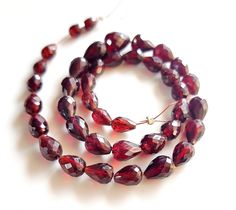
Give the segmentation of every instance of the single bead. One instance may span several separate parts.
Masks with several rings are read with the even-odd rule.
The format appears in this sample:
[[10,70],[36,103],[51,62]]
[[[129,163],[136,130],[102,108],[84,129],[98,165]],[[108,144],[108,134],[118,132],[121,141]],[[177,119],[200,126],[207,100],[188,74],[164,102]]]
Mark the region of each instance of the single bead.
[[67,119],[75,115],[76,107],[76,103],[73,97],[69,96],[63,96],[63,98],[62,96],[58,102],[58,107],[57,107],[59,112],[64,119]]
[[171,158],[167,156],[161,155],[152,160],[144,172],[145,177],[148,179],[159,178],[163,178],[167,177],[172,173],[173,169],[173,164]]
[[46,121],[41,115],[37,114],[33,116],[32,117],[29,122],[29,131],[33,137],[37,138],[44,134],[47,134],[49,130],[47,121]]
[[174,121],[170,121],[166,123],[161,126],[161,131],[164,136],[166,136],[167,140],[169,141],[175,139],[179,134],[181,130],[181,122],[176,120],[172,120]]
[[87,18],[84,22],[85,28],[88,32],[89,31],[94,28],[97,22],[97,20],[93,18],[89,17],[91,18]]
[[188,88],[186,84],[182,82],[179,82],[173,85],[171,94],[173,99],[177,101],[178,100],[183,99],[181,98],[186,98],[189,94]]
[[107,52],[106,47],[107,46],[103,43],[98,41],[93,43],[87,48],[87,49],[84,55],[84,58],[88,60],[86,61],[93,62],[98,59],[102,59],[106,53]]
[[57,159],[61,157],[63,150],[62,152],[62,147],[60,143],[58,141],[51,137],[46,135],[42,135],[39,140],[39,145],[42,156],[46,159],[50,161],[58,160]]
[[114,174],[112,166],[106,163],[96,163],[98,164],[91,165],[86,167],[85,172],[89,177],[98,182],[102,184],[106,184],[110,182],[112,179]]
[[42,86],[42,83],[41,78],[38,74],[34,74],[27,82],[27,86],[29,91],[32,92],[36,92],[40,90]]
[[189,112],[188,103],[186,99],[182,99],[178,101],[175,105],[172,111],[172,119],[174,120],[178,120],[182,122],[182,123],[186,121],[185,120],[189,117]]
[[195,144],[203,135],[205,131],[205,127],[202,121],[197,119],[195,120],[189,119],[186,124],[185,127],[185,131],[186,137],[188,141],[189,142],[193,144]]
[[167,86],[172,86],[179,82],[180,77],[177,71],[175,70],[174,70],[167,68],[162,68],[161,70],[161,74],[163,83]]
[[42,104],[41,100],[36,94],[32,93],[26,100],[24,105],[25,107],[26,112],[31,115],[32,115],[36,114],[40,112],[42,108]]
[[83,93],[82,97],[82,101],[85,107],[91,111],[95,110],[98,106],[98,99],[94,92],[90,91],[92,92],[87,92]]
[[43,59],[39,61],[34,64],[33,69],[35,74],[39,74],[39,75],[43,74],[46,70],[47,66],[47,61],[44,59]]
[[161,45],[156,46],[154,49],[153,55],[160,58],[163,62],[168,62],[173,60],[174,58],[174,57],[171,50],[166,46],[163,44],[159,44]]
[[105,54],[104,59],[103,57],[103,61],[106,67],[113,67],[117,66],[121,64],[123,60],[123,58],[119,52],[115,52],[113,53],[109,53]]
[[175,166],[179,166],[184,164],[188,162],[194,154],[194,148],[192,144],[188,142],[181,142],[177,144],[174,149],[173,154],[173,161],[175,165]]
[[133,50],[137,51],[139,49],[144,52],[149,50],[153,50],[154,46],[150,41],[142,39],[141,35],[139,34],[135,36],[131,43],[132,47]]
[[62,155],[59,160],[59,164],[60,164],[64,172],[73,177],[78,177],[82,175],[84,173],[86,165],[85,161],[81,158],[77,156],[71,155]]
[[85,142],[85,146],[88,152],[89,152],[96,155],[102,155],[109,154],[111,151],[111,146],[108,140],[102,136],[96,133],[92,133],[87,136]]
[[189,107],[190,115],[193,119],[198,119],[203,120],[206,114],[208,109],[208,105],[206,100],[204,99],[199,98],[201,97],[195,97],[191,99],[189,103]]
[[80,84],[78,80],[77,80],[73,77],[66,77],[66,79],[65,77],[61,83],[62,89],[62,91],[65,95],[72,96],[72,97],[76,95],[78,92],[80,88]]
[[180,58],[176,58],[172,61],[171,62],[170,68],[177,71],[181,76],[185,76],[186,75],[189,73],[188,67],[184,65],[183,66],[182,60],[178,59]]
[[130,130],[132,130],[136,128],[136,123],[127,118],[122,117],[118,117],[113,120],[112,121],[111,125],[114,131],[122,133],[122,132],[126,132]]
[[185,75],[182,80],[182,82],[186,84],[188,88],[189,93],[192,95],[196,95],[198,93],[200,85],[199,80],[196,76],[192,74],[187,74],[189,75]]
[[55,56],[57,48],[56,44],[52,44],[48,45],[42,49],[41,54],[43,58],[44,59],[48,60]]
[[156,73],[160,71],[162,67],[162,60],[157,57],[145,57],[143,60],[143,62],[147,69],[152,72]]
[[131,51],[123,55],[123,60],[128,64],[139,64],[141,61],[141,57],[138,52],[133,50],[134,51]]
[[87,73],[83,75],[81,79],[81,86],[84,93],[87,92],[91,92],[95,86],[96,84],[96,79],[94,75],[90,73]]
[[107,111],[101,108],[96,108],[98,109],[93,110],[92,117],[95,123],[102,125],[109,125],[107,126],[111,125],[111,122],[112,120],[110,116]]
[[81,75],[87,71],[88,67],[89,66],[87,61],[86,59],[81,57],[76,57],[78,58],[73,59],[70,65],[69,70],[70,76],[77,78],[81,77]]
[[85,141],[86,137],[89,133],[89,129],[87,124],[85,120],[82,117],[78,116],[72,116],[74,117],[70,117],[66,122],[66,127],[70,135],[81,141]]
[[69,34],[72,38],[76,38],[77,37],[82,33],[82,28],[80,28],[78,24],[74,24],[76,25],[72,25],[69,29]]
[[112,150],[113,155],[115,159],[121,161],[125,161],[130,159],[138,155],[142,151],[139,145],[136,144],[128,141],[122,140],[113,145]]
[[142,179],[142,171],[140,167],[136,165],[128,165],[119,170],[114,176],[114,181],[117,183],[129,186],[134,185],[136,185],[140,183]]
[[117,32],[114,32],[107,34],[105,38],[105,42],[107,49],[107,51],[111,53],[114,52],[119,51],[124,48],[129,44],[130,40],[130,38],[126,35],[122,33]]
[[143,152],[147,153],[148,154],[153,154],[157,153],[163,149],[165,145],[165,143],[167,139],[164,135],[156,133],[152,133],[152,134],[145,135],[141,141],[141,145],[140,146]]
[[90,64],[88,72],[94,75],[94,76],[101,75],[104,69],[104,64],[103,60],[99,59]]

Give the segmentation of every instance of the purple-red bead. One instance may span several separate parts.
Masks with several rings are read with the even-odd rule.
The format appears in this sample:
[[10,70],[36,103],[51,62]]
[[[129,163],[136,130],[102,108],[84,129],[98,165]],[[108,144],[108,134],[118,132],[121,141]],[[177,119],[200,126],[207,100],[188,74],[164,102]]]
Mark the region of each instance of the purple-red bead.
[[188,141],[189,142],[193,144],[195,144],[203,135],[205,131],[205,127],[202,121],[197,119],[196,120],[190,119],[189,119],[186,124],[185,127],[185,131],[186,137]]
[[191,99],[189,103],[189,107],[190,115],[193,119],[198,119],[203,120],[206,114],[208,109],[208,105],[206,100],[204,99],[199,98],[201,97],[195,97]]
[[87,61],[92,62],[93,62],[98,59],[102,59],[106,53],[107,52],[106,45],[103,43],[99,41],[92,43],[87,49],[84,55],[84,57]]
[[154,49],[153,55],[159,58],[164,62],[168,62],[173,60],[174,58],[174,57],[171,50],[166,46],[163,44],[159,44],[161,45],[156,46]]
[[73,97],[69,96],[63,96],[63,98],[62,96],[58,102],[58,107],[57,107],[59,112],[64,119],[68,119],[73,116],[75,115],[76,107],[76,103]]
[[36,114],[40,112],[42,108],[42,103],[40,98],[36,94],[32,93],[26,100],[24,105],[25,107],[26,112],[31,115],[32,115]]
[[56,53],[57,47],[57,45],[55,44],[52,44],[48,45],[42,49],[41,54],[43,58],[44,59],[48,60],[54,57]]
[[93,110],[92,117],[95,123],[102,125],[111,125],[111,122],[112,120],[110,116],[106,110],[100,108],[96,108],[98,109]]
[[46,70],[47,66],[47,61],[44,59],[43,59],[39,61],[34,64],[33,69],[35,74],[39,74],[39,75],[43,74]]
[[147,57],[143,58],[143,63],[149,71],[154,72],[152,73],[156,73],[160,71],[162,67],[162,60],[160,58],[156,57]]
[[186,121],[185,120],[189,117],[189,112],[188,103],[186,99],[182,99],[178,101],[175,105],[172,111],[172,119],[174,120],[178,120],[182,122],[182,123]]
[[70,65],[69,70],[70,76],[77,78],[81,77],[87,70],[89,66],[87,61],[86,59],[81,57],[76,57],[78,58],[73,59]]
[[32,116],[29,122],[29,131],[33,137],[37,138],[41,136],[42,135],[47,134],[49,130],[47,121],[41,116],[42,115],[37,114],[33,116]]
[[167,139],[169,141],[175,139],[179,134],[181,130],[181,122],[177,120],[172,120],[174,121],[170,121],[162,125],[161,128],[162,135],[164,135]]
[[133,50],[136,51],[140,49],[140,50],[144,52],[150,50],[151,50],[155,47],[154,46],[150,41],[146,40],[143,39],[140,34],[139,34],[135,36],[131,43],[132,47]]
[[186,84],[189,92],[192,95],[196,95],[198,93],[200,86],[199,80],[196,76],[192,74],[187,74],[189,75],[185,75],[182,80],[182,82]]
[[65,95],[72,96],[72,97],[76,95],[78,92],[80,88],[80,84],[78,80],[77,80],[73,77],[66,77],[66,79],[65,77],[61,83],[62,89],[62,91]]
[[136,123],[131,120],[127,118],[122,117],[118,117],[114,119],[113,118],[111,125],[114,131],[122,133],[122,132],[126,132],[130,130],[132,130],[136,128]]
[[36,92],[40,90],[42,86],[42,83],[41,78],[38,74],[34,74],[27,82],[27,86],[29,91],[32,92]]
[[98,106],[98,99],[94,92],[90,91],[92,92],[87,92],[83,93],[82,97],[82,101],[86,108],[92,111],[96,109]]

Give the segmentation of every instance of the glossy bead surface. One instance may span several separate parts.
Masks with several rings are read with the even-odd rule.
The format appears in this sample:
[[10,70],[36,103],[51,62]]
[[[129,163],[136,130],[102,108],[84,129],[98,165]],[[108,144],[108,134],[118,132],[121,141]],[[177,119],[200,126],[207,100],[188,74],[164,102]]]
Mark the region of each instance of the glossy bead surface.
[[82,33],[82,29],[80,28],[78,24],[74,24],[76,25],[72,25],[69,29],[69,33],[72,38],[76,38],[77,37]]
[[46,70],[47,66],[47,61],[44,59],[43,59],[39,61],[34,64],[33,69],[35,74],[39,74],[39,75],[43,74]]
[[173,60],[174,58],[172,52],[168,47],[163,44],[159,44],[161,45],[156,46],[154,49],[153,55],[159,58],[164,62],[168,62]]
[[106,47],[107,46],[103,43],[98,41],[93,43],[87,48],[87,49],[84,55],[84,58],[88,60],[89,62],[93,62],[98,59],[102,59],[106,53],[107,52]]
[[166,123],[161,126],[161,131],[164,136],[166,136],[167,140],[169,141],[175,139],[179,134],[181,130],[181,122],[176,120],[172,120],[174,121],[170,121]]
[[102,74],[102,73],[104,69],[104,62],[100,59],[97,60],[90,64],[89,69],[88,71],[95,76]]
[[87,18],[84,22],[85,28],[88,32],[89,31],[94,28],[97,22],[97,20],[91,17],[89,18]]
[[175,86],[172,87],[172,91],[171,94],[173,99],[177,101],[178,100],[183,99],[181,98],[186,98],[189,94],[188,88],[186,84],[182,82],[179,82],[173,85]]
[[90,91],[92,92],[87,92],[83,93],[82,97],[82,101],[86,108],[92,111],[96,109],[98,106],[98,99],[94,92]]
[[206,114],[208,109],[208,105],[206,100],[204,99],[199,98],[201,97],[195,97],[191,99],[189,103],[189,107],[190,115],[193,119],[198,119],[203,120]]
[[185,120],[189,117],[189,112],[188,103],[186,99],[182,99],[178,101],[175,105],[172,111],[172,119],[174,120],[178,120],[182,122],[182,123],[186,121]]
[[51,44],[47,46],[42,49],[41,54],[43,58],[47,60],[50,59],[55,56],[57,48],[56,44]]
[[62,96],[58,102],[58,107],[57,107],[59,112],[64,119],[67,119],[75,115],[76,107],[76,103],[74,99],[70,96],[63,96],[63,98]]
[[175,58],[171,63],[171,64],[170,68],[177,71],[181,76],[183,76],[187,75],[189,71],[187,66],[183,65],[182,60],[178,59],[180,58]]
[[42,108],[42,104],[41,100],[36,94],[32,93],[26,100],[24,105],[25,107],[26,112],[31,115],[32,115],[36,114],[40,112]]
[[112,120],[110,116],[106,110],[100,108],[96,108],[98,109],[93,110],[92,117],[95,123],[102,125],[111,125],[111,122]]
[[38,74],[34,74],[27,82],[27,86],[29,91],[32,92],[36,92],[40,90],[42,86],[42,83],[41,78]]
[[147,69],[152,72],[156,73],[160,71],[162,67],[162,60],[157,57],[145,57],[143,60],[143,62]]
[[83,73],[87,71],[88,67],[89,66],[87,61],[86,59],[81,57],[76,57],[78,58],[73,59],[70,65],[69,70],[70,76],[77,78],[79,78],[82,74],[83,76]]
[[80,84],[78,80],[77,80],[73,77],[66,77],[66,79],[65,77],[61,83],[62,89],[62,91],[65,95],[72,96],[72,97],[76,95],[78,92],[80,88]]
[[189,75],[185,75],[182,80],[182,82],[186,84],[188,88],[189,93],[192,95],[196,95],[198,93],[200,85],[199,80],[196,76],[192,74],[187,74]]
[[143,39],[139,33],[138,35],[136,35],[132,41],[131,46],[132,44],[132,49],[136,51],[139,49],[143,51],[146,51],[151,50],[155,47],[154,46],[150,41],[146,40]]
[[163,83],[167,86],[172,86],[177,83],[178,83],[178,82],[180,78],[180,77],[177,71],[175,70],[173,70],[168,68],[164,68],[162,69],[161,70],[161,74]]
[[81,86],[84,93],[87,92],[88,92],[92,91],[96,84],[96,80],[94,75],[90,73],[87,73],[83,75],[81,79]]
[[197,119],[195,120],[189,119],[186,124],[185,127],[185,131],[186,137],[188,141],[189,142],[193,144],[194,144],[203,136],[205,129],[205,127],[202,121]]
[[123,55],[123,59],[125,63],[126,62],[128,64],[139,64],[141,61],[141,56],[136,52],[138,51],[131,51]]
[[134,122],[129,119],[122,117],[118,117],[113,120],[112,121],[111,125],[114,131],[122,133],[122,132],[126,132],[128,131],[136,128],[136,126],[135,122]]
[[33,137],[37,138],[44,134],[47,134],[49,130],[47,121],[40,115],[38,114],[33,116],[32,117],[29,122],[29,131]]
[[115,52],[113,53],[108,53],[104,55],[103,61],[106,67],[113,67],[117,66],[121,64],[123,60],[123,58],[119,52]]

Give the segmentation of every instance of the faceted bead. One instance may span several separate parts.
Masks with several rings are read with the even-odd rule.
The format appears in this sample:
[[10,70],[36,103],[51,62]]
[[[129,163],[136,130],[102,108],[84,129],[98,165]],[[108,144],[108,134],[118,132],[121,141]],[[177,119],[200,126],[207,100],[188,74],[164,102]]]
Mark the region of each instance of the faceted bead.
[[186,84],[188,88],[189,93],[193,95],[196,95],[198,93],[200,85],[198,78],[195,75],[191,74],[187,74],[189,75],[185,75],[182,80],[182,82]]
[[82,175],[84,172],[86,165],[85,161],[81,158],[77,156],[71,155],[63,155],[65,156],[61,156],[59,160],[59,163],[64,171],[66,173],[73,177],[77,177]]
[[175,58],[171,63],[171,64],[170,68],[177,71],[181,76],[183,76],[187,75],[189,71],[187,66],[183,65],[182,60],[178,59],[180,58]]
[[85,59],[86,59],[90,62],[93,62],[98,59],[102,59],[106,53],[107,52],[106,47],[107,46],[103,43],[98,41],[93,43],[87,48],[87,49],[84,55]]
[[180,78],[180,77],[177,71],[175,70],[173,70],[168,68],[164,68],[162,69],[161,70],[161,74],[163,83],[167,86],[172,86],[177,83],[178,83],[178,82]]
[[182,99],[178,101],[175,105],[172,111],[172,119],[174,120],[178,120],[182,122],[182,123],[186,121],[185,120],[189,117],[189,112],[188,103],[186,99]]
[[42,49],[41,53],[43,58],[47,60],[48,60],[55,56],[57,48],[56,44],[51,44],[47,46]]
[[32,115],[36,114],[40,112],[42,108],[42,104],[41,100],[36,94],[32,93],[26,100],[24,105],[25,107],[26,112],[31,115]]
[[153,133],[151,134],[145,135],[141,141],[141,146],[140,146],[143,151],[144,152],[148,154],[152,154],[157,153],[163,149],[165,145],[166,140],[167,140],[165,136],[157,133]]
[[106,110],[100,108],[96,108],[98,109],[93,110],[92,117],[95,123],[102,125],[111,125],[111,122],[112,120],[110,116]]
[[140,183],[142,179],[142,171],[140,167],[136,165],[128,165],[118,171],[114,176],[114,180],[117,184],[118,183],[129,186],[134,185],[136,185]]
[[161,126],[161,130],[163,135],[166,136],[167,140],[169,141],[175,139],[179,134],[181,130],[181,122],[176,120],[172,120],[174,121],[170,121],[166,123]]
[[58,110],[63,118],[66,119],[70,118],[70,117],[74,116],[76,109],[76,103],[74,99],[70,96],[63,96],[63,98],[62,96],[58,102]]
[[204,99],[199,98],[201,97],[195,97],[191,99],[189,103],[189,108],[190,114],[193,119],[198,119],[203,120],[206,114],[208,109],[208,105],[206,100]]
[[108,52],[115,52],[120,50],[126,47],[130,41],[129,37],[127,35],[120,33],[116,32],[112,32],[112,33],[107,34],[105,38],[105,42],[107,49]]
[[110,165],[106,163],[96,163],[98,164],[91,165],[86,167],[85,172],[89,177],[98,182],[102,184],[106,184],[110,182],[112,179],[114,174],[113,171],[113,167]]
[[36,92],[40,90],[42,86],[42,83],[41,78],[38,74],[34,74],[28,81],[27,83],[28,89],[30,92]]
[[80,84],[78,80],[77,80],[73,77],[66,77],[66,79],[65,77],[61,83],[62,89],[62,91],[65,95],[72,96],[72,97],[76,95],[78,92],[80,88]]
[[102,155],[109,154],[111,151],[111,146],[108,140],[106,139],[102,136],[96,133],[93,133],[89,135],[86,137],[85,143],[85,146],[88,152],[89,152],[96,155]]
[[95,86],[96,84],[96,80],[94,75],[90,73],[87,73],[83,75],[81,79],[81,86],[84,93],[86,92],[90,92]]
[[44,134],[47,134],[49,130],[48,125],[48,123],[46,121],[41,115],[37,114],[33,116],[32,117],[29,122],[29,131],[33,137],[37,138]]
[[102,73],[104,69],[104,62],[100,59],[96,60],[95,62],[91,63],[90,67],[89,68],[89,72],[95,76],[102,74]]
[[152,72],[156,73],[160,71],[162,67],[162,60],[161,60],[157,57],[145,57],[143,60],[143,62],[147,69]]
[[156,46],[154,49],[153,55],[160,58],[163,62],[168,62],[173,60],[174,59],[173,55],[171,51],[168,47],[163,44],[159,44],[161,45]]
[[83,118],[79,116],[74,116],[69,118],[66,123],[66,127],[71,135],[77,139],[81,141],[85,141],[86,137],[89,133],[89,129],[87,124]]
[[172,91],[171,94],[173,99],[177,101],[178,100],[183,99],[181,98],[186,98],[189,94],[188,88],[186,84],[182,82],[179,82],[173,85],[175,86],[172,87]]
[[39,61],[34,64],[33,69],[35,74],[39,74],[39,75],[43,74],[46,70],[47,65],[47,61],[44,59],[43,59]]
[[87,92],[83,93],[82,97],[82,101],[85,107],[90,110],[92,111],[96,109],[98,106],[98,99],[94,92],[90,91],[92,92]]
[[197,119],[195,120],[189,119],[186,124],[185,127],[185,131],[186,137],[188,141],[189,142],[193,144],[194,144],[203,136],[205,129],[205,127],[202,121]]
[[128,64],[139,64],[141,61],[141,57],[138,53],[137,51],[131,51],[123,55],[123,60]]
[[194,154],[194,148],[192,144],[188,142],[181,142],[177,144],[174,149],[173,154],[173,161],[176,167],[177,166],[184,164],[189,161]]
[[114,131],[122,133],[123,132],[125,132],[136,128],[136,123],[132,121],[129,119],[121,117],[118,117],[113,120],[112,121],[111,125]]
[[53,138],[49,136],[45,135],[44,135],[40,137],[39,142],[40,149],[42,156],[46,159],[50,161],[53,161],[59,158],[62,154],[62,147],[60,143]]
[[155,47],[154,46],[150,41],[146,40],[144,40],[142,39],[140,34],[136,35],[132,41],[131,46],[132,44],[132,49],[136,51],[139,49],[144,52],[145,51],[151,50]]
[[142,150],[141,150],[140,146],[134,143],[128,141],[122,140],[113,145],[112,150],[113,155],[115,159],[122,161],[128,160],[134,157],[140,153],[141,153]]
[[82,29],[80,28],[78,24],[74,24],[76,25],[72,25],[69,29],[69,33],[72,38],[76,38],[77,37],[82,33]]
[[76,58],[71,62],[69,70],[70,76],[77,78],[79,78],[88,68],[88,63],[86,59],[81,57],[78,57]]
[[162,178],[167,177],[172,173],[173,169],[173,164],[171,158],[167,156],[161,155],[152,160],[144,172],[144,174],[147,179],[158,178]]
[[103,61],[105,65],[105,66],[109,67],[113,67],[117,66],[121,64],[123,60],[123,58],[119,52],[115,52],[113,53],[109,53],[105,54],[104,59],[103,57]]
[[93,27],[94,29],[95,24],[96,26],[97,20],[96,19],[89,17],[91,18],[88,18],[84,21],[85,29],[88,31],[92,29]]

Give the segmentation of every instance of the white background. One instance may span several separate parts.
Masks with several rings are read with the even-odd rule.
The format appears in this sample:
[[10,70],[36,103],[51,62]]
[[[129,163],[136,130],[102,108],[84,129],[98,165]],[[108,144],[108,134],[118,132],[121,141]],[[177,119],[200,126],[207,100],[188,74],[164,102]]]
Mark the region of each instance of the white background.
[[[171,0],[152,0],[140,1],[124,0],[110,18],[99,24],[95,30],[77,41],[60,44],[58,54],[48,67],[48,72],[44,78],[44,85],[40,95],[44,103],[43,115],[47,117],[51,130],[50,134],[62,142],[65,153],[80,155],[86,159],[89,164],[106,160],[84,153],[83,143],[77,142],[63,131],[63,122],[55,109],[60,92],[60,80],[68,74],[69,63],[74,57],[82,55],[88,45],[96,40],[102,40],[107,33],[113,31],[124,32],[132,37],[139,33],[156,44],[164,43],[172,49],[175,55],[180,57],[189,65],[190,71],[198,76],[201,83],[200,96],[207,99],[209,106],[209,110],[204,122],[206,126],[206,132],[201,141],[197,143],[195,156],[188,164],[178,169],[168,179],[160,180],[144,180],[140,185],[133,187],[127,187],[116,184],[100,185],[92,181],[85,176],[74,179],[62,173],[56,162],[54,164],[43,159],[38,150],[37,140],[33,139],[27,132],[27,122],[28,118],[23,112],[23,103],[26,96],[26,80],[31,75],[33,63],[39,59],[41,48],[47,44],[58,41],[66,35],[69,26],[81,21],[90,16],[105,16],[117,5],[118,1],[93,0],[50,1],[42,0],[38,1],[28,0],[0,0],[0,88],[1,92],[0,113],[1,138],[0,143],[0,209],[59,209],[84,209],[111,210],[132,209],[179,209],[183,210],[192,209],[236,209],[235,198],[236,191],[235,154],[235,117],[235,95],[236,67],[235,63],[236,35],[235,25],[236,15],[235,0]],[[154,116],[170,101],[169,90],[152,74],[147,73],[142,66],[136,67],[121,67],[106,71],[97,81],[96,92],[100,101],[100,106],[108,110],[113,117],[119,116],[126,116],[136,121],[144,119],[147,115]],[[112,143],[119,139],[127,139],[138,143],[144,134],[158,131],[159,123],[152,126],[140,126],[137,130],[121,135],[111,133],[109,129],[103,130],[96,125],[90,130],[100,132],[107,136]],[[129,162],[138,164],[144,169],[153,156],[141,156]],[[80,106],[77,113],[91,120],[90,115]],[[171,150],[176,142],[172,142],[162,154],[171,154]],[[114,164],[116,170],[126,164],[108,160]]]

